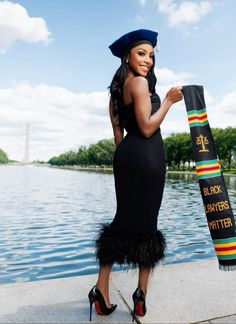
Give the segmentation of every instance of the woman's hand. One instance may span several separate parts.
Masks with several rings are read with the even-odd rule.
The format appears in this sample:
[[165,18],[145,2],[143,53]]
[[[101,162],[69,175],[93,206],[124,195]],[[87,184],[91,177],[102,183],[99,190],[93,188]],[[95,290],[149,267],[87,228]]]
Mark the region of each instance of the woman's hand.
[[183,87],[181,86],[174,86],[176,87],[172,87],[167,93],[166,96],[166,100],[168,101],[172,104],[182,100],[183,99],[183,95],[182,91]]

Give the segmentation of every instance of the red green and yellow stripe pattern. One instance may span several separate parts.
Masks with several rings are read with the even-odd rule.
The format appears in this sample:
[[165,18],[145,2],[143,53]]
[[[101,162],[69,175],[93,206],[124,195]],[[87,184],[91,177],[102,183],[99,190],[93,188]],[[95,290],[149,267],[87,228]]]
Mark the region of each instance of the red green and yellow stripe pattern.
[[204,126],[208,124],[208,119],[205,107],[204,109],[199,110],[195,110],[187,111],[189,125],[190,127],[199,126]]
[[226,260],[235,259],[236,257],[236,237],[231,237],[233,238],[221,239],[217,239],[213,240],[214,246],[217,256],[220,260]]
[[214,177],[221,176],[221,172],[219,160],[217,159],[213,159],[215,160],[202,161],[196,162],[196,171],[198,179],[202,179]]

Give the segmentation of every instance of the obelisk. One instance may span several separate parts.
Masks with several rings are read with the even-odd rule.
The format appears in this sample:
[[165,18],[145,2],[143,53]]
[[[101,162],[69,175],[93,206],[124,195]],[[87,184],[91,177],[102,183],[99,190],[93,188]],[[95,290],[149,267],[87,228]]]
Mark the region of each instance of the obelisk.
[[29,134],[29,123],[27,123],[26,126],[25,141],[25,152],[24,156],[23,163],[28,164],[30,163],[30,154],[29,150],[30,152],[29,141],[30,141]]

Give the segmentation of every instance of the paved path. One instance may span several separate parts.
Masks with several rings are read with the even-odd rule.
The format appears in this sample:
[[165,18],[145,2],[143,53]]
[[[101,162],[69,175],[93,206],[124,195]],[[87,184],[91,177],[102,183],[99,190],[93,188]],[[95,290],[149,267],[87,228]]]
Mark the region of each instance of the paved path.
[[[151,278],[147,300],[148,311],[145,317],[135,319],[137,323],[236,323],[236,272],[225,272],[218,270],[218,264],[216,259],[210,260],[161,266],[156,269]],[[89,306],[87,296],[88,292],[96,281],[96,275],[90,275],[69,278],[0,285],[0,323],[89,323]],[[113,272],[111,278],[111,301],[118,304],[117,310],[110,316],[98,316],[93,308],[93,323],[132,323],[132,318],[130,312],[132,307],[131,296],[136,287],[137,277],[137,270]]]

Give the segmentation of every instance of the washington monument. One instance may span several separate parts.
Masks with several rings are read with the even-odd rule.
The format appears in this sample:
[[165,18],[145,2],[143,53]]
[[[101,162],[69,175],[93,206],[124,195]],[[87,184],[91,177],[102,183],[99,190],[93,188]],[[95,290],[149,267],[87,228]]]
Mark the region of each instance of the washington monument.
[[26,126],[25,141],[25,152],[24,156],[23,163],[28,164],[30,163],[30,148],[29,144],[30,140],[29,135],[29,123],[27,123]]

